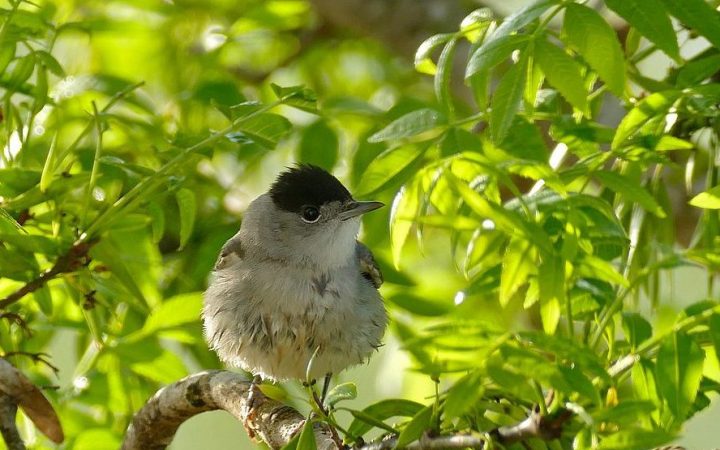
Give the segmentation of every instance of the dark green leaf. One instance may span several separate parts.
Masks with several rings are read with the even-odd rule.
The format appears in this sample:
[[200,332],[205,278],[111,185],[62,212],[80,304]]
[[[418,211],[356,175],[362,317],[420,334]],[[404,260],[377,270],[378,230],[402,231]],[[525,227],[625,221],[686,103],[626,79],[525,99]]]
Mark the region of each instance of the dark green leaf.
[[690,409],[697,394],[701,379],[705,354],[695,341],[684,333],[676,332],[664,339],[661,345],[657,358],[656,374],[658,391],[675,417],[675,423],[682,423]]
[[552,44],[545,39],[538,39],[535,44],[535,57],[550,84],[558,90],[568,101],[572,105],[581,111],[585,112],[587,108],[587,92],[582,74],[582,66],[564,51],[556,46]]
[[388,300],[399,307],[419,316],[426,316],[430,317],[443,315],[448,313],[451,308],[451,303],[429,298],[425,296],[415,295],[404,290],[387,296]]
[[495,31],[491,36],[489,40],[493,40],[510,34],[521,29],[539,17],[551,6],[557,3],[555,0],[539,0],[523,6],[505,18],[503,22]]
[[440,127],[446,123],[445,117],[437,111],[431,109],[425,108],[408,113],[397,119],[392,122],[384,128],[368,138],[368,142],[374,143],[413,137]]
[[669,12],[689,27],[696,30],[707,39],[716,48],[720,48],[720,13],[716,10],[705,0],[661,0]]
[[319,166],[331,172],[337,161],[339,149],[339,141],[336,133],[325,121],[319,120],[303,130],[299,146],[298,159],[300,162],[312,164]]
[[676,60],[680,60],[679,49],[676,34],[669,17],[665,9],[661,0],[606,0],[606,5],[628,22],[650,41],[672,58]]
[[621,98],[624,94],[625,84],[625,62],[622,49],[613,28],[594,10],[586,6],[574,3],[569,3],[566,8],[564,23],[564,28],[568,41],[583,57],[605,82],[610,90]]
[[494,142],[499,143],[503,141],[511,125],[520,106],[523,93],[528,61],[527,55],[523,55],[519,61],[515,64],[504,74],[492,98],[492,107],[490,117],[490,130]]
[[676,81],[677,87],[690,87],[703,81],[720,71],[720,54],[714,54],[709,56],[691,61],[685,64],[679,68]]

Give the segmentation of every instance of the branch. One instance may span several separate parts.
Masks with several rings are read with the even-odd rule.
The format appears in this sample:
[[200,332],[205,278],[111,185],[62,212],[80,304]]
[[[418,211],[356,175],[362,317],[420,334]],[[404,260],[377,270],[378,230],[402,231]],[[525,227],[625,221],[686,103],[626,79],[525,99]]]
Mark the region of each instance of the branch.
[[57,415],[52,406],[39,389],[23,374],[8,362],[0,357],[0,425],[3,437],[9,449],[25,449],[15,427],[15,415],[18,405],[25,414],[35,425],[39,430],[55,443],[61,443],[64,439],[64,434]]
[[[280,448],[289,442],[305,423],[305,419],[299,412],[292,408],[265,396],[258,392],[253,393],[252,406],[249,400],[250,381],[242,375],[227,371],[207,371],[189,376],[158,391],[135,415],[127,431],[121,450],[163,450],[170,444],[179,426],[188,419],[200,413],[216,410],[226,410],[243,424],[251,437],[257,437],[274,449]],[[315,436],[318,450],[338,450],[338,445],[333,441],[329,426],[318,423],[315,427]]]
[[0,433],[4,440],[8,450],[25,450],[25,446],[23,441],[18,432],[15,421],[16,418],[17,406],[13,398],[1,391],[0,392]]
[[[573,416],[569,410],[561,410],[551,416],[543,416],[537,411],[533,411],[531,415],[516,425],[505,427],[501,427],[490,432],[489,436],[493,444],[500,444],[504,446],[534,438],[549,440],[560,438],[564,424]],[[471,448],[476,449],[485,449],[488,442],[488,437],[458,434],[454,435],[433,437],[425,435],[419,440],[403,448],[410,450],[461,449]],[[394,449],[397,442],[397,436],[382,441],[361,446],[358,450],[385,450]]]
[[4,309],[23,298],[24,296],[41,288],[50,280],[61,274],[73,272],[83,265],[87,263],[87,259],[88,253],[95,241],[85,242],[81,241],[72,245],[69,250],[58,258],[53,267],[45,271],[36,278],[28,282],[17,290],[0,301],[0,309]]

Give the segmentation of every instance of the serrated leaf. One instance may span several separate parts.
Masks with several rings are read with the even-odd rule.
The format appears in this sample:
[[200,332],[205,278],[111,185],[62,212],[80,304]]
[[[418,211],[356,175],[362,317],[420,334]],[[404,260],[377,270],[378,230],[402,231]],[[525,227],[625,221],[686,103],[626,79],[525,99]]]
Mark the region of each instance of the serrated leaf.
[[567,100],[570,104],[581,111],[585,112],[587,108],[587,93],[582,73],[582,66],[564,51],[556,46],[552,44],[545,39],[538,39],[535,43],[536,46],[534,55],[543,72],[551,85],[557,89]]
[[429,429],[432,416],[433,408],[431,405],[425,407],[415,415],[407,425],[403,429],[398,437],[396,447],[402,448],[419,439],[425,431]]
[[716,48],[720,47],[720,15],[706,0],[661,0],[670,13],[686,25],[696,30],[707,39]]
[[618,126],[617,130],[613,139],[611,147],[616,149],[650,120],[661,115],[665,115],[682,93],[678,91],[666,91],[653,93],[641,101],[626,115]]
[[706,209],[720,209],[720,186],[716,186],[704,192],[697,195],[690,200],[688,203],[696,207]]
[[644,36],[669,56],[679,62],[680,57],[676,34],[670,19],[661,0],[606,0],[606,5],[633,26]]
[[337,162],[339,149],[339,140],[337,135],[333,129],[323,120],[319,120],[314,123],[303,130],[298,150],[298,161],[304,163],[316,165],[325,169],[331,171]]
[[380,401],[371,405],[360,411],[350,411],[355,417],[348,430],[349,434],[355,437],[359,437],[371,430],[373,426],[393,432],[393,428],[383,423],[383,421],[395,416],[406,417],[413,417],[424,408],[424,405],[413,401],[401,399],[391,399]]
[[518,62],[514,65],[505,73],[493,95],[492,102],[492,107],[490,115],[490,130],[494,142],[499,144],[503,141],[511,125],[520,106],[523,94],[528,61],[527,55],[523,55]]
[[179,238],[180,249],[184,248],[190,237],[194,228],[196,212],[196,198],[194,192],[187,188],[183,188],[178,190],[175,196],[179,210],[180,223]]
[[663,340],[657,357],[656,374],[658,391],[675,417],[674,423],[678,424],[684,421],[696,397],[702,376],[705,353],[692,338],[682,332],[676,332]]
[[434,35],[422,42],[415,53],[414,62],[415,69],[419,72],[431,75],[435,75],[436,71],[436,66],[431,57],[433,51],[440,46],[444,45],[454,37],[454,33],[444,33],[435,35]]
[[468,78],[480,72],[486,72],[508,58],[515,50],[524,48],[531,38],[525,35],[508,35],[489,41],[478,48],[471,56],[468,62],[465,77]]
[[437,128],[446,123],[445,117],[437,111],[429,108],[425,108],[410,112],[393,121],[383,129],[372,135],[368,138],[368,142],[373,143],[383,142],[391,140],[404,139],[419,135]]
[[622,49],[614,30],[596,11],[586,6],[574,3],[569,3],[566,8],[564,23],[564,28],[569,44],[576,48],[590,66],[605,82],[610,90],[618,96],[623,97],[625,86],[625,62]]
[[599,171],[594,174],[601,182],[606,187],[614,191],[628,201],[637,203],[644,209],[661,218],[667,217],[665,213],[654,197],[641,185],[632,179],[619,173],[610,171]]

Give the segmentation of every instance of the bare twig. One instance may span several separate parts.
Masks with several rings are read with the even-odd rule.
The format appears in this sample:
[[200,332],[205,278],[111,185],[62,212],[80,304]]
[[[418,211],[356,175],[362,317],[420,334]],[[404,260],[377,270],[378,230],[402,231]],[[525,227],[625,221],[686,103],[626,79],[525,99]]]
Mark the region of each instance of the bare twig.
[[30,281],[0,301],[0,309],[4,309],[23,298],[24,296],[41,288],[50,280],[61,274],[75,271],[87,262],[88,253],[95,241],[80,241],[71,246],[66,253],[60,256],[52,267],[41,274],[36,278]]
[[17,405],[12,397],[0,391],[0,433],[4,440],[8,450],[25,450],[24,442],[19,434],[15,423],[17,410]]
[[4,319],[11,323],[13,323],[20,327],[23,331],[28,337],[32,336],[32,331],[29,327],[25,319],[18,314],[11,312],[6,312],[4,313],[0,313],[0,319]]
[[[61,443],[64,439],[64,434],[57,416],[52,406],[39,389],[24,375],[7,361],[0,357],[0,393],[4,402],[10,402],[14,405],[12,408],[6,405],[2,406],[3,410],[0,414],[3,430],[3,435],[9,448],[25,448],[23,447],[12,447],[8,439],[13,437],[9,422],[12,421],[14,427],[15,411],[18,405],[25,414],[36,426],[39,430],[54,442]],[[10,434],[5,435],[6,428]]]
[[[224,410],[230,413],[244,425],[250,435],[259,438],[272,448],[277,449],[288,443],[305,423],[305,419],[297,410],[266,397],[259,392],[254,393],[250,402],[249,392],[251,381],[239,374],[227,371],[208,371],[192,375],[163,388],[152,397],[135,416],[125,435],[122,450],[161,450],[168,446],[180,425],[187,419],[201,413],[214,410]],[[328,425],[316,424],[315,433],[317,448],[321,450],[337,450],[338,446],[333,440]]]

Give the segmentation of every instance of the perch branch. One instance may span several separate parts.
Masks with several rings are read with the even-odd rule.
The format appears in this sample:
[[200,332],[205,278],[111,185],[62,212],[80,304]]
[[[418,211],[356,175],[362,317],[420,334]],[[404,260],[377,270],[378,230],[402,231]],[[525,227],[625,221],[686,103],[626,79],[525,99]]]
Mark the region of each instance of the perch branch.
[[16,420],[17,405],[12,397],[0,391],[0,433],[4,440],[8,450],[24,450],[26,448],[22,439],[18,432],[15,420]]
[[[241,422],[251,436],[259,438],[272,448],[277,449],[288,443],[305,423],[305,418],[295,409],[267,397],[258,392],[253,394],[251,406],[248,393],[251,385],[250,380],[239,374],[226,371],[207,371],[189,376],[158,391],[135,415],[125,435],[121,450],[164,450],[171,442],[179,426],[186,420],[200,413],[215,410],[225,410]],[[322,424],[316,424],[315,429],[317,448],[321,450],[337,450],[338,446],[333,440],[329,428]]]
[[86,242],[81,241],[76,243],[64,254],[59,257],[53,266],[42,273],[36,278],[30,281],[0,301],[0,309],[4,309],[23,298],[24,296],[41,288],[50,280],[61,274],[73,272],[87,262],[88,253],[95,241]]

